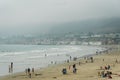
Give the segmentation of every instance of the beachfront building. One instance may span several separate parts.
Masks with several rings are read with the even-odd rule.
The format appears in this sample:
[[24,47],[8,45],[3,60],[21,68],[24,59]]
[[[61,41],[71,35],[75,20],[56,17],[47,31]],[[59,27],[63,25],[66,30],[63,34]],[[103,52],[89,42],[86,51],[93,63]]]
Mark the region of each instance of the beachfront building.
[[103,45],[112,44],[110,45],[115,44],[120,44],[120,33],[106,33],[108,34],[102,33],[97,34],[89,33],[71,33],[69,34],[56,35],[40,36],[18,36],[4,37],[0,37],[0,44],[27,44],[42,45],[59,45],[57,44],[62,45],[101,45],[101,44]]

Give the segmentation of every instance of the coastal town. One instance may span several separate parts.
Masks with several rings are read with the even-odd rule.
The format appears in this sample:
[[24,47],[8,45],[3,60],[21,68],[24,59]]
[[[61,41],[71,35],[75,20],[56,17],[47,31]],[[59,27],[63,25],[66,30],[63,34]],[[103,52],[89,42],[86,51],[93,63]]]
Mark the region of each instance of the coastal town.
[[56,34],[52,34],[36,35],[22,35],[8,36],[4,37],[6,36],[0,36],[0,44],[17,44],[32,45],[105,45],[120,44],[120,33],[91,33],[93,32],[85,33],[76,33],[68,32],[70,33]]

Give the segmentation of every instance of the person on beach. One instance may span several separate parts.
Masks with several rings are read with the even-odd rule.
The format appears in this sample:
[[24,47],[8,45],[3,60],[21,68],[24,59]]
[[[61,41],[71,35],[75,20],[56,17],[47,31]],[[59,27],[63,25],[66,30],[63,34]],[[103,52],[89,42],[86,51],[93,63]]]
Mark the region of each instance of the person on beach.
[[107,68],[109,70],[111,68],[109,64]]
[[53,61],[51,61],[51,64],[53,64]]
[[67,63],[69,63],[69,59],[68,58]]
[[74,68],[73,69],[73,73],[76,73],[77,71],[76,67]]
[[12,73],[13,71],[13,62],[11,62],[11,64],[9,66],[9,73]]
[[28,70],[28,74],[29,74],[31,70],[29,69],[31,68],[26,69]]
[[29,67],[28,70],[28,77],[31,78],[31,71]]
[[72,60],[72,57],[70,55],[70,60]]
[[63,74],[67,74],[67,72],[66,68],[63,68],[62,71]]
[[32,75],[30,74],[32,73],[29,73],[29,77],[30,79]]
[[76,64],[73,64],[73,68],[76,68]]
[[102,71],[101,73],[101,77],[105,77],[105,71]]
[[73,64],[73,73],[76,73],[77,69],[76,68],[76,64]]
[[8,68],[9,66],[9,73],[11,73],[11,66],[9,64]]
[[107,77],[110,79],[112,79],[112,75],[111,77],[112,72],[108,71],[107,72]]
[[91,63],[93,63],[93,57],[90,57]]
[[101,73],[101,77],[104,78],[109,77],[107,78],[112,79],[112,75],[111,77],[112,72],[108,71],[104,72],[106,71],[102,71]]
[[105,68],[106,71],[108,69],[106,65]]
[[32,72],[34,75],[34,68],[32,68]]
[[11,72],[13,72],[13,62],[11,62]]
[[45,58],[47,55],[48,54],[45,54]]

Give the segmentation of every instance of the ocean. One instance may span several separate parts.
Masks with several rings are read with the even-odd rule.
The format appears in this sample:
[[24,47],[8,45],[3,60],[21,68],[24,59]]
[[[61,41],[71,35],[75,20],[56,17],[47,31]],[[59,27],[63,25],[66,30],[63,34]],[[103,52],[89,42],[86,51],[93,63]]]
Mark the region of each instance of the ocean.
[[13,63],[13,73],[25,71],[26,68],[33,68],[37,69],[46,67],[50,65],[51,65],[51,61],[54,65],[54,63],[58,64],[62,63],[67,60],[70,59],[70,55],[73,59],[73,57],[78,57],[76,58],[81,57],[86,55],[95,54],[98,50],[100,51],[104,49],[105,48],[103,48],[99,46],[88,46],[72,45],[0,45],[0,76],[7,75],[9,74],[9,66],[12,61]]

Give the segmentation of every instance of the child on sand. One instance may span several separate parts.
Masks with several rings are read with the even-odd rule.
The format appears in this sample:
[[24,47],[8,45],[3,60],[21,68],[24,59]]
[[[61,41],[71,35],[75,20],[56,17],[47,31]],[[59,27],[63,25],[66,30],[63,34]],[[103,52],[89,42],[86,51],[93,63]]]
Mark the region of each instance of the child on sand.
[[62,71],[63,74],[67,74],[67,72],[66,68],[63,68]]

